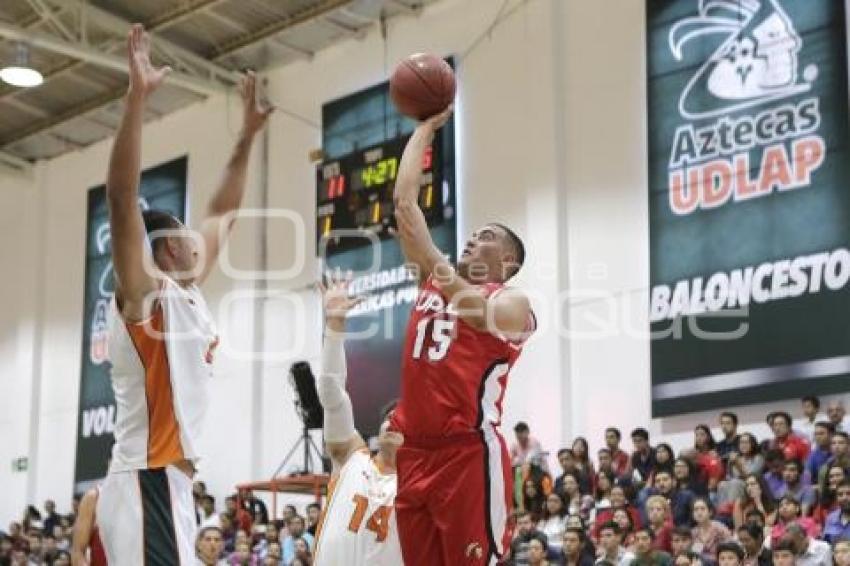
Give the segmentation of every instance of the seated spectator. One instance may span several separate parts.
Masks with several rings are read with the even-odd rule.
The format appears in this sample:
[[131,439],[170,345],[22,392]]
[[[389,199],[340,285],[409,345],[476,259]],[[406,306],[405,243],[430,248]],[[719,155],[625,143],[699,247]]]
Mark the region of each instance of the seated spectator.
[[705,485],[706,491],[712,493],[716,491],[719,483],[725,476],[725,469],[722,461],[716,450],[716,442],[710,429],[706,424],[700,424],[695,427],[694,434],[694,450],[696,451],[695,462],[698,481],[701,485]]
[[801,503],[802,515],[806,516],[810,515],[816,501],[816,495],[812,486],[806,482],[802,481],[803,466],[799,460],[785,460],[782,474],[783,480],[780,490],[774,493],[775,497],[780,498],[787,494],[792,496]]
[[29,553],[28,557],[31,563],[32,562],[40,565],[43,560],[43,536],[40,528],[33,526],[28,533]]
[[655,456],[654,465],[649,477],[646,482],[651,485],[654,483],[654,475],[660,470],[664,470],[670,473],[672,478],[673,472],[673,465],[675,460],[675,456],[672,449],[669,444],[661,443],[655,447]]
[[819,536],[820,532],[820,526],[810,517],[801,517],[801,505],[793,496],[787,495],[780,500],[776,522],[772,527],[770,540],[771,548],[784,536],[788,527],[793,524],[799,524],[811,537],[815,538]]
[[219,514],[215,513],[215,498],[209,494],[200,495],[200,516],[201,526],[213,526],[220,527],[221,525]]
[[794,423],[794,429],[799,435],[807,440],[812,446],[815,441],[815,436],[814,432],[818,422],[827,421],[827,416],[819,412],[820,406],[820,401],[818,397],[814,396],[806,396],[801,399],[801,405],[803,416]]
[[593,497],[585,493],[580,490],[580,484],[576,474],[567,474],[564,479],[562,495],[569,515],[579,515],[584,519],[588,519],[591,511],[594,507],[594,502]]
[[757,509],[751,509],[745,513],[745,525],[755,525],[764,530],[766,526],[773,526],[771,525],[767,525],[766,516],[762,512]]
[[592,492],[592,483],[591,478],[587,476],[586,472],[582,470],[577,466],[575,457],[571,449],[564,448],[558,451],[558,459],[562,469],[562,474],[554,481],[554,492],[563,493],[563,483],[564,477],[568,474],[574,474],[578,481],[580,490],[583,493],[588,494]]
[[235,543],[235,551],[228,557],[227,564],[233,566],[259,566],[259,558],[251,552],[251,548],[250,541],[246,540],[240,540]]
[[740,566],[743,564],[744,552],[741,546],[737,543],[733,541],[728,541],[718,545],[717,554],[717,562],[718,566]]
[[738,417],[734,412],[725,411],[720,414],[719,422],[723,438],[717,442],[715,449],[725,467],[728,462],[728,458],[731,453],[739,451],[738,442],[740,437],[737,433],[738,421]]
[[692,517],[694,524],[692,531],[693,544],[692,549],[701,555],[711,557],[716,556],[718,545],[731,539],[732,535],[728,528],[720,522],[713,519],[713,509],[707,498],[698,497],[692,503]]
[[772,494],[781,490],[784,483],[782,473],[784,469],[784,457],[782,451],[777,449],[770,449],[765,454],[765,471],[763,477]]
[[825,465],[821,467],[818,483],[822,481],[828,467],[835,465],[841,466],[845,471],[850,469],[850,439],[847,433],[837,431],[832,435],[831,444],[831,456]]
[[615,521],[610,521],[603,525],[600,531],[600,546],[598,552],[598,558],[595,564],[599,565],[606,560],[616,566],[630,566],[635,557],[634,554],[623,548],[620,527]]
[[742,480],[748,476],[754,474],[762,475],[764,467],[764,458],[761,453],[761,448],[755,436],[750,433],[744,433],[739,436],[738,443],[738,451],[729,454],[729,460],[728,477]]
[[562,537],[562,558],[561,562],[566,566],[592,566],[596,560],[593,552],[589,552],[587,546],[587,535],[583,529],[570,527],[566,530]]
[[547,543],[546,536],[535,528],[535,524],[530,513],[526,511],[518,513],[516,521],[516,534],[510,546],[510,559],[512,564],[527,564],[528,559],[529,545],[532,538],[540,537]]
[[56,539],[52,533],[44,534],[43,542],[42,560],[48,564],[52,564],[55,560],[59,552]]
[[675,527],[671,535],[671,553],[674,557],[691,551],[693,542],[692,533],[690,528],[685,526]]
[[550,562],[546,559],[548,550],[546,540],[542,537],[533,537],[529,542],[527,564],[530,566],[549,566]]
[[755,524],[747,524],[737,528],[737,537],[744,551],[743,566],[771,566],[772,562],[772,558],[771,551],[764,547],[764,529]]
[[831,544],[841,539],[846,539],[850,540],[850,481],[844,480],[838,487],[836,491],[836,499],[838,508],[829,514],[826,518],[823,531],[823,536],[824,540]]
[[258,555],[259,558],[263,559],[267,555],[269,543],[279,543],[279,533],[275,523],[267,523],[264,527],[264,535],[260,540],[253,548],[253,552]]
[[[694,493],[687,489],[678,489],[675,485],[672,477],[669,472],[664,471],[660,471],[656,473],[654,480],[654,487],[646,492],[647,497],[654,495],[660,495],[666,498],[670,504],[673,522],[677,526],[690,526],[691,520],[690,511],[691,503],[694,497]],[[646,516],[645,509],[643,516]]]
[[647,430],[643,428],[637,428],[632,431],[631,436],[634,450],[631,456],[630,466],[633,472],[633,481],[639,485],[643,485],[648,481],[655,466],[655,451],[649,441],[649,434]]
[[803,529],[801,525],[795,523],[787,526],[785,538],[791,541],[796,555],[796,566],[832,566],[832,553],[830,545],[826,542],[813,538]]
[[675,460],[674,465],[674,478],[678,489],[689,491],[699,496],[708,496],[707,484],[700,479],[695,464],[689,458],[680,457]]
[[535,438],[530,435],[530,430],[528,424],[524,422],[518,422],[514,428],[516,440],[511,446],[510,451],[511,462],[514,467],[520,467],[526,464],[535,464],[540,466],[544,472],[548,473],[548,466],[541,443]]
[[307,527],[306,531],[315,538],[317,529],[321,514],[321,508],[319,504],[315,503],[309,503],[306,508],[306,519]]
[[228,563],[221,558],[224,551],[224,537],[220,528],[213,526],[202,527],[199,533],[196,544],[196,552],[199,563],[205,566],[223,566]]
[[225,499],[226,509],[225,513],[230,516],[230,518],[235,528],[243,530],[247,533],[250,533],[252,528],[253,519],[250,513],[245,508],[238,506],[238,499],[236,495],[231,495]]
[[543,508],[545,501],[545,496],[541,487],[532,479],[526,479],[523,485],[522,505],[521,510],[531,513],[534,521],[538,521],[542,516]]
[[673,562],[674,566],[708,566],[700,555],[692,551],[688,551],[683,553],[676,555]]
[[837,490],[839,485],[847,479],[846,472],[842,466],[833,464],[827,466],[826,474],[820,474],[823,476],[819,486],[819,501],[812,515],[813,519],[820,524],[824,523],[827,516],[837,508]]
[[626,549],[631,550],[634,545],[634,541],[635,525],[631,516],[625,508],[620,507],[615,509],[611,519],[620,527],[620,533],[621,543]]
[[827,418],[833,425],[836,432],[850,433],[850,417],[845,414],[846,413],[843,401],[839,400],[831,400],[827,406]]
[[294,539],[295,558],[294,556],[293,562],[299,561],[308,566],[312,564],[313,558],[311,550],[311,543],[302,537]]
[[234,550],[236,534],[236,529],[229,515],[225,514],[220,514],[219,517],[221,531],[224,538],[225,552],[229,553]]
[[784,539],[778,542],[772,552],[773,566],[795,566],[796,558],[796,552],[793,544],[790,540]]
[[60,550],[52,563],[52,566],[72,566],[71,556],[69,552],[62,550]]
[[592,540],[598,540],[599,536],[599,532],[603,524],[613,519],[616,509],[624,509],[630,517],[632,524],[637,526],[644,523],[640,515],[639,510],[630,505],[626,496],[625,488],[616,484],[611,490],[607,502],[596,511],[591,536]]
[[647,521],[647,527],[652,531],[653,539],[653,549],[669,553],[671,553],[671,537],[674,527],[670,516],[669,503],[663,496],[656,495],[649,498],[646,503]]
[[288,521],[288,536],[282,541],[283,557],[284,563],[289,563],[295,558],[296,554],[295,541],[301,537],[307,542],[308,546],[312,548],[314,543],[314,539],[312,535],[305,532],[305,522],[302,516],[296,515]]
[[[578,437],[573,441],[572,448],[572,453],[577,470],[586,477],[593,481],[596,474],[596,470],[592,461],[589,456],[589,448],[586,439],[582,437]],[[592,483],[588,492],[592,492],[596,487]]]
[[833,548],[832,550],[835,566],[850,566],[850,540],[844,539],[840,539],[833,544]]
[[[620,448],[621,436],[620,430],[614,427],[608,427],[605,432],[605,444],[611,456],[611,470],[616,478],[629,474],[630,459],[628,454]],[[602,469],[602,464],[600,461],[600,469]]]
[[243,506],[250,515],[253,523],[264,525],[268,523],[269,519],[267,508],[265,503],[254,495],[252,491],[249,490],[244,492],[242,502]]
[[597,517],[600,510],[611,508],[610,493],[614,485],[615,479],[612,473],[608,470],[602,469],[597,474],[595,482],[596,487],[594,495],[596,513]]
[[546,503],[544,508],[542,517],[537,526],[537,530],[545,534],[549,543],[549,549],[551,554],[560,554],[563,534],[566,530],[568,513],[563,498],[557,493],[553,492],[547,496]]
[[672,562],[672,558],[667,552],[659,550],[654,547],[654,535],[652,531],[649,527],[644,527],[636,530],[634,534],[634,548],[635,558],[632,563],[632,566],[670,566]]
[[43,534],[48,535],[53,535],[54,527],[60,524],[60,517],[58,513],[56,513],[54,500],[48,499],[44,503],[45,511],[43,526]]
[[532,482],[535,486],[540,498],[541,499],[536,502],[540,504],[540,512],[542,512],[542,505],[545,500],[545,496],[552,492],[553,484],[550,475],[544,471],[540,466],[533,464],[526,463],[521,466],[514,468],[514,488],[516,501],[521,510],[524,509],[524,491],[529,481]]
[[780,411],[773,414],[770,425],[775,437],[770,444],[770,448],[781,450],[783,454],[784,460],[797,460],[802,462],[807,459],[810,449],[809,444],[807,440],[793,433],[791,428],[792,424],[790,414]]
[[805,467],[810,479],[810,483],[817,484],[820,477],[820,471],[823,466],[827,464],[831,456],[831,441],[834,430],[832,424],[826,421],[820,421],[814,425],[812,439],[812,449],[805,463]]

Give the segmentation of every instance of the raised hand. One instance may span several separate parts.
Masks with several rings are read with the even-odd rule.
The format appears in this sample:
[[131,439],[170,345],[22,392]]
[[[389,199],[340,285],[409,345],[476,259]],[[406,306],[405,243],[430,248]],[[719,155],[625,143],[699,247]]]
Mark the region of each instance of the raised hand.
[[428,118],[421,123],[421,125],[429,128],[433,131],[440,129],[447,122],[453,111],[455,105],[450,104],[444,111]]
[[337,270],[336,274],[327,274],[328,281],[327,285],[320,283],[318,286],[323,296],[323,304],[326,323],[329,329],[338,332],[343,332],[345,328],[345,320],[348,313],[364,299],[360,297],[354,297],[349,294],[349,287],[351,280],[350,273],[343,278]]
[[129,95],[145,98],[157,89],[171,70],[168,66],[157,68],[152,65],[150,58],[150,37],[141,24],[134,24],[128,34],[129,86]]
[[240,93],[243,103],[243,132],[249,135],[253,135],[261,129],[267,121],[269,116],[276,108],[263,99],[258,99],[257,94],[257,79],[256,74],[252,71],[248,71],[240,83]]

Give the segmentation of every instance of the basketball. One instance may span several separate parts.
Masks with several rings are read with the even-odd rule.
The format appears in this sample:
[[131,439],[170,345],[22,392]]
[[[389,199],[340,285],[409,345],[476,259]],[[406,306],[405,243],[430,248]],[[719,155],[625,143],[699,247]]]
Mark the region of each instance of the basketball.
[[419,120],[423,120],[444,110],[453,100],[457,88],[453,70],[444,60],[432,54],[424,53],[416,53],[406,58],[397,65],[390,80],[390,96],[395,106],[401,114]]

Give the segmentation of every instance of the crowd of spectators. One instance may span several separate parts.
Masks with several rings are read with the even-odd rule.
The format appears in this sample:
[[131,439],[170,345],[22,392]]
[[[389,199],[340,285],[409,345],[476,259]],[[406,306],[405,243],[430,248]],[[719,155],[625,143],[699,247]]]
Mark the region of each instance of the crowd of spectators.
[[[632,453],[625,452],[621,432],[614,427],[605,430],[604,445],[592,458],[587,440],[580,437],[556,453],[560,471],[549,470],[544,449],[525,423],[517,424],[511,453],[515,477],[515,535],[504,561],[507,565],[628,566],[850,566],[850,419],[840,401],[829,402],[825,416],[819,413],[820,403],[816,396],[802,399],[802,417],[796,421],[784,411],[766,415],[773,435],[760,441],[751,432],[739,430],[737,414],[727,411],[718,416],[719,439],[707,423],[695,426],[692,446],[677,453],[665,442],[653,446],[648,431],[640,427],[631,431]],[[292,505],[285,506],[282,519],[271,521],[265,503],[249,492],[227,497],[221,510],[202,482],[196,482],[194,492],[199,530],[197,549],[198,563],[208,566],[310,566],[320,511],[318,504],[308,504],[302,517]],[[43,512],[29,505],[21,521],[11,523],[7,532],[0,531],[0,566],[70,565],[79,500],[75,499],[70,514],[58,515],[54,501],[45,502]]]
[[818,397],[802,398],[801,417],[795,421],[787,412],[772,412],[765,418],[772,432],[770,438],[758,439],[751,432],[739,430],[737,414],[727,411],[718,416],[719,438],[715,437],[709,424],[695,425],[692,445],[676,454],[669,444],[651,445],[649,432],[643,428],[631,430],[632,453],[624,451],[621,431],[612,427],[605,430],[604,445],[592,459],[586,439],[580,437],[556,453],[560,469],[556,474],[547,469],[546,453],[525,422],[515,425],[516,440],[510,451],[515,477],[516,530],[506,562],[515,565],[622,566],[766,566],[770,564],[808,566],[850,566],[850,420],[841,401],[831,401],[823,415]]

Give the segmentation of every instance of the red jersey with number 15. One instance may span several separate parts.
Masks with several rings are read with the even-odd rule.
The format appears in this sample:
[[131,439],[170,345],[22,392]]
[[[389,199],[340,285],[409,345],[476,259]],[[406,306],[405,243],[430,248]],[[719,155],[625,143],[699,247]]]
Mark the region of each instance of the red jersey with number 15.
[[[421,289],[409,320],[402,360],[401,396],[393,417],[394,427],[408,437],[445,437],[477,431],[487,422],[497,426],[501,423],[502,403],[507,383],[509,371],[521,353],[523,341],[512,341],[475,328],[460,318],[433,278],[429,277]],[[488,298],[501,291],[505,286],[496,283],[479,286],[481,292]],[[529,313],[525,336],[529,336],[536,326],[533,313]]]

